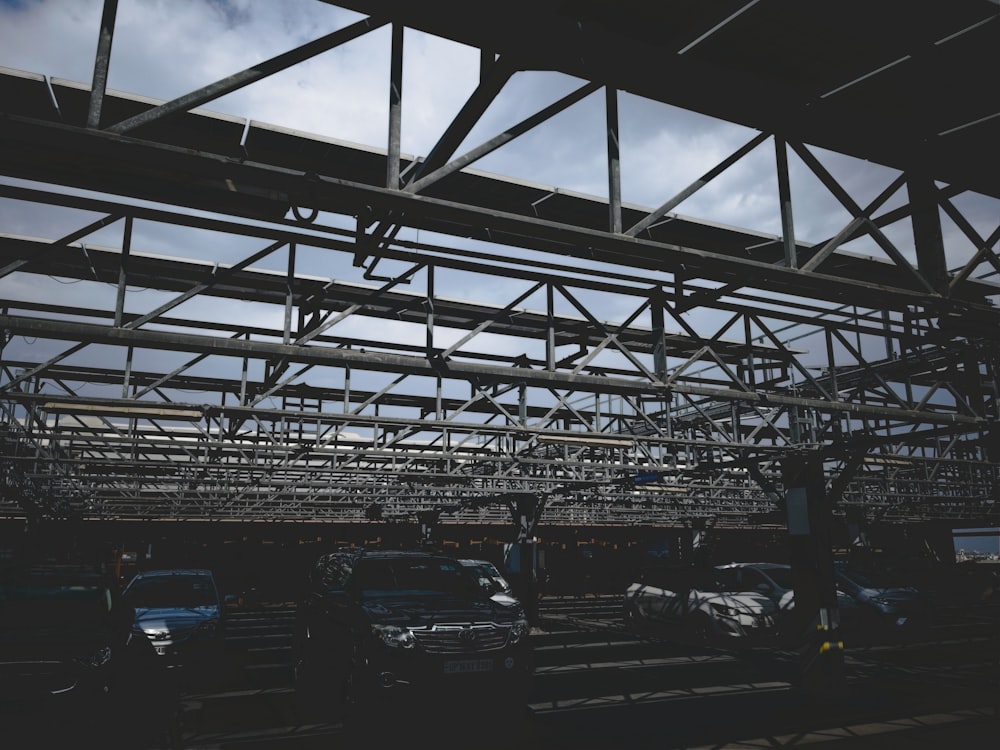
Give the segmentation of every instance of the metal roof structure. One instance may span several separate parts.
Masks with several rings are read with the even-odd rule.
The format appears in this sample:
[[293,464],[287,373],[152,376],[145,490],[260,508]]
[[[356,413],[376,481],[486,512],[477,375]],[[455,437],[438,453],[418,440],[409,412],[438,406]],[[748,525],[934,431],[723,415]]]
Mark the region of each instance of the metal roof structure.
[[[38,218],[31,234],[0,226],[0,283],[29,290],[49,278],[74,286],[59,298],[10,293],[0,301],[0,433],[3,449],[1,514],[98,518],[331,520],[437,517],[456,522],[512,520],[530,503],[548,524],[781,523],[789,464],[808,456],[822,467],[826,495],[838,512],[871,519],[995,523],[1000,466],[996,397],[1000,391],[999,214],[984,234],[962,207],[969,195],[995,208],[1000,182],[990,158],[1000,127],[996,94],[953,82],[983,77],[1000,37],[1000,8],[991,0],[971,0],[918,8],[903,3],[671,2],[410,3],[387,1],[329,3],[354,13],[339,29],[317,30],[317,39],[170,101],[106,88],[117,3],[107,0],[90,83],[51,78],[40,72],[0,69],[0,199]],[[414,30],[480,50],[480,82],[426,155],[401,152],[402,100],[390,93],[385,149],[213,111],[215,99],[382,29],[392,50],[387,91],[402,88],[403,31]],[[621,199],[619,95],[626,94],[741,125],[747,141],[686,188],[648,207]],[[592,96],[603,98],[608,194],[603,197],[476,168],[477,162]],[[782,232],[773,234],[678,212],[686,200],[759,148],[771,150]],[[574,79],[572,91],[463,153],[464,143],[516,74],[551,70]],[[790,157],[831,197],[846,217],[841,231],[818,242],[796,239]],[[876,199],[857,197],[828,165],[828,153],[878,164],[888,175]]]

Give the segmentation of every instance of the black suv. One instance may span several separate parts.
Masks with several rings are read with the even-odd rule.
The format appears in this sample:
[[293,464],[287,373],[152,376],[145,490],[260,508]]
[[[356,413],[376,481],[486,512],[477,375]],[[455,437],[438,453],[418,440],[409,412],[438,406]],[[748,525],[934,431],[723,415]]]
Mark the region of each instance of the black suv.
[[514,717],[524,712],[534,669],[528,622],[518,601],[498,602],[457,559],[424,551],[356,551],[321,555],[311,572],[307,592],[298,606],[293,655],[296,690],[303,706],[322,709],[327,716],[341,715],[345,722],[362,718],[391,704],[396,709],[412,708],[423,712],[447,705],[451,711],[460,700]]

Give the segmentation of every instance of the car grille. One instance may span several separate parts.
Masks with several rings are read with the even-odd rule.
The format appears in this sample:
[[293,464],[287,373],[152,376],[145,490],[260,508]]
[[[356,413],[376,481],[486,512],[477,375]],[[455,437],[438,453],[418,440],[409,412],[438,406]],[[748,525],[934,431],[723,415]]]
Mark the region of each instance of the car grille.
[[474,624],[438,624],[424,628],[412,628],[411,631],[419,644],[427,653],[443,653],[447,654],[476,652],[501,649],[507,644],[510,627],[493,623],[476,623]]

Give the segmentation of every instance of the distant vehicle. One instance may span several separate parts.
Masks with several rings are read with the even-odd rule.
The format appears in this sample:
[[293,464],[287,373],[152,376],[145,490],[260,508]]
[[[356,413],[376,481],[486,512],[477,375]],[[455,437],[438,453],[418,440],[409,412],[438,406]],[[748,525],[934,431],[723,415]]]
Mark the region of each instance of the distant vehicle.
[[124,589],[123,597],[135,610],[134,625],[137,630],[145,634],[159,656],[170,666],[187,666],[193,669],[213,667],[221,656],[224,647],[223,628],[224,609],[213,573],[207,569],[184,569],[151,570],[137,573]]
[[633,631],[686,641],[722,646],[742,647],[770,642],[778,637],[777,606],[770,598],[759,592],[736,589],[732,579],[713,569],[681,568],[670,566],[652,566],[642,570],[625,592],[624,617],[626,627]]
[[834,568],[838,588],[858,605],[860,624],[870,630],[880,631],[884,634],[906,636],[923,634],[932,624],[932,610],[929,598],[899,575],[883,571],[872,571],[864,570],[846,563],[837,563]]
[[8,747],[20,747],[22,738],[31,741],[23,747],[71,746],[76,747],[143,747],[158,731],[166,731],[174,710],[170,700],[176,698],[149,642],[133,633],[133,610],[121,599],[115,577],[85,566],[47,565],[0,568],[0,723],[3,741]]
[[362,551],[330,553],[319,557],[312,571],[307,592],[298,607],[293,649],[294,679],[299,706],[310,712],[340,713],[346,723],[356,727],[365,718],[398,717],[398,713],[447,711],[450,715],[483,709],[514,719],[524,711],[534,669],[527,618],[520,604],[493,600],[470,569],[452,558],[424,551]]
[[508,605],[516,605],[518,600],[510,584],[495,565],[489,561],[474,559],[459,559],[460,563],[471,570],[477,577],[478,582],[490,595],[493,600]]

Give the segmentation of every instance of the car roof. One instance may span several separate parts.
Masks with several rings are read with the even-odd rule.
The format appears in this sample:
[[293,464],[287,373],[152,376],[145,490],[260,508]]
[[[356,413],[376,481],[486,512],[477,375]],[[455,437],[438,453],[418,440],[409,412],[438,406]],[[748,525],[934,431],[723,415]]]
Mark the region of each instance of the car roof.
[[772,569],[787,569],[791,567],[789,564],[769,562],[733,562],[721,565],[715,567],[722,569],[728,568],[749,567],[765,570]]

